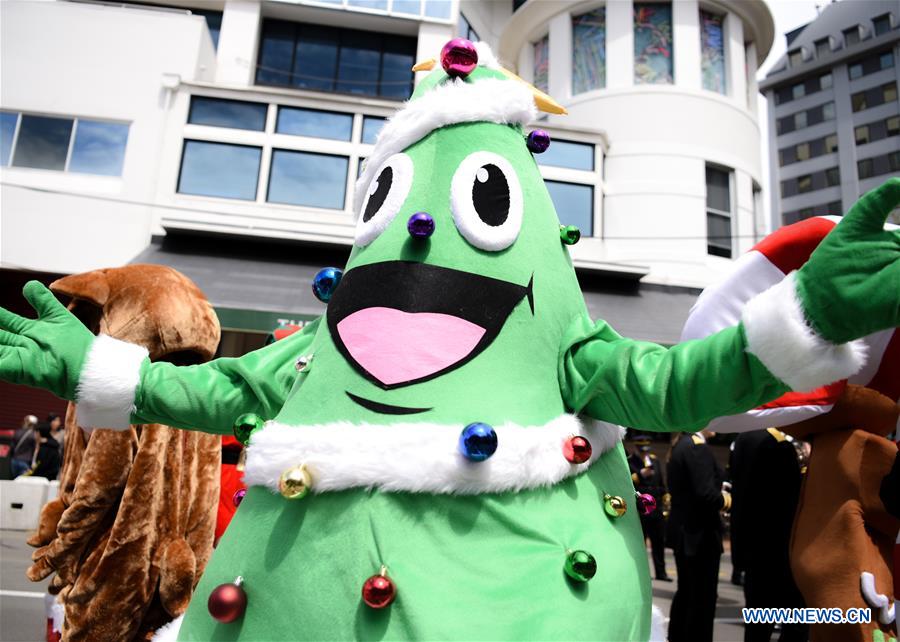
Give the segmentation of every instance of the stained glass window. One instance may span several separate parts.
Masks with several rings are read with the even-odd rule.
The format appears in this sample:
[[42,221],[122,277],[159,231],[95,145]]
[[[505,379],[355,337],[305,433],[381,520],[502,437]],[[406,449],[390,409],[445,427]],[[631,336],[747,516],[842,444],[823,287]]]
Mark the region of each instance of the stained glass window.
[[585,14],[573,17],[573,95],[596,89],[605,87],[606,52],[605,47],[606,33],[605,8],[601,7]]
[[634,3],[634,62],[635,82],[639,84],[673,84],[673,62],[672,9],[670,4],[652,3]]
[[711,13],[701,10],[700,15],[701,39],[701,64],[703,88],[707,90],[714,91],[722,94],[726,93],[725,57],[724,52],[723,29],[724,16]]
[[548,92],[549,62],[549,37],[545,36],[533,44],[533,59],[534,63],[533,80],[533,85],[544,92]]

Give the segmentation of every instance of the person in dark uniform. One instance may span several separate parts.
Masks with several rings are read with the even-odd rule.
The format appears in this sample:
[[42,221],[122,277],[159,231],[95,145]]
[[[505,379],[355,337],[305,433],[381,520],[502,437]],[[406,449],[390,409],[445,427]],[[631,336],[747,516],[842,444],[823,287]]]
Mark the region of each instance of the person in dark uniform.
[[724,526],[719,512],[730,509],[731,495],[722,489],[724,474],[705,440],[714,433],[705,430],[695,434],[681,434],[673,447],[667,469],[667,477],[671,499],[671,510],[667,525],[667,541],[674,552],[677,574],[677,588],[671,606],[668,633],[669,642],[711,642],[717,597],[717,585]]
[[649,539],[651,547],[655,575],[656,579],[668,582],[672,581],[667,574],[665,566],[665,521],[663,515],[663,498],[666,492],[661,462],[650,450],[650,438],[646,435],[637,435],[632,441],[633,446],[628,461],[636,492],[650,494],[656,501],[657,509],[647,515],[641,514],[640,519],[645,540]]
[[[733,493],[733,507],[731,515],[732,542],[738,541],[745,561],[744,594],[747,607],[805,608],[805,603],[791,573],[789,554],[793,522],[798,503],[804,466],[804,442],[796,441],[775,428],[741,433],[735,440],[731,466]],[[769,642],[774,630],[774,624],[746,624],[744,642]],[[782,624],[779,642],[802,642],[808,638],[808,624]]]

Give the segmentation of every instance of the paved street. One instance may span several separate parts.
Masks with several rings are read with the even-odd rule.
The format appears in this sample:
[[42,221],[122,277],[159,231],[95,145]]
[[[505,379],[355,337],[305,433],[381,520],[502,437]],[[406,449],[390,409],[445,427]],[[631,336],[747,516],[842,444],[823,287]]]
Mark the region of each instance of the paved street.
[[[26,532],[2,530],[0,534],[0,642],[39,642],[43,640],[46,623],[43,598],[47,582],[31,583],[23,575],[30,562],[31,548],[25,544]],[[731,572],[730,555],[726,550],[720,570],[719,597],[714,639],[718,642],[740,642],[743,638],[743,626],[738,622],[743,599],[740,587],[732,586],[729,581]],[[653,581],[653,599],[667,617],[676,584]],[[667,550],[667,564],[669,576],[675,577],[675,566],[671,551]]]

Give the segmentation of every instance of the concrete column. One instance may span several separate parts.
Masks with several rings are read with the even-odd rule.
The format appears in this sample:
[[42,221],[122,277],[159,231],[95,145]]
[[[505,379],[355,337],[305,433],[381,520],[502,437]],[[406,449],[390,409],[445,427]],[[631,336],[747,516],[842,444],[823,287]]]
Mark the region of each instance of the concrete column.
[[216,83],[250,86],[254,83],[259,37],[261,29],[261,3],[257,0],[227,0],[225,4],[217,52]]
[[851,91],[850,86],[849,71],[846,64],[840,64],[833,67],[831,71],[833,80],[833,93],[835,106],[836,132],[838,138],[840,183],[842,211],[847,212],[854,203],[860,193],[857,169],[857,148],[855,142],[855,137],[852,107],[850,100]]
[[607,87],[611,89],[630,87],[634,84],[634,31],[633,4],[632,0],[618,0],[606,4],[606,75]]
[[673,13],[674,83],[683,89],[697,90],[701,89],[701,54],[700,39],[699,6],[698,0],[675,0],[672,5]]
[[566,101],[572,96],[572,49],[573,45],[571,16],[566,10],[551,18],[549,25],[549,65],[548,94],[559,101]]
[[743,106],[746,102],[746,64],[744,44],[743,25],[740,18],[735,13],[728,13],[724,25],[724,37],[728,94],[730,96]]
[[758,101],[757,99],[759,92],[758,84],[756,76],[757,70],[757,50],[755,42],[750,42],[746,45],[745,52],[745,66],[747,77],[747,107],[754,117],[758,117]]

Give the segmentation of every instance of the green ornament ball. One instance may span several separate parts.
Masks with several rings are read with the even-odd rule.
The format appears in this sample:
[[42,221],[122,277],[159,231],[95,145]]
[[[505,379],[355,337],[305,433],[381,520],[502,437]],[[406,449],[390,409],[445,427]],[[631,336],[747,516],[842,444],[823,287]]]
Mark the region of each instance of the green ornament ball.
[[237,440],[246,446],[248,444],[251,434],[255,431],[263,427],[264,423],[263,419],[254,413],[246,413],[239,416],[235,421],[233,425],[233,433]]
[[575,581],[582,582],[586,582],[593,578],[597,569],[596,559],[590,554],[582,550],[568,551],[564,568],[566,574]]
[[577,226],[571,225],[566,226],[560,225],[560,236],[563,243],[567,245],[574,245],[580,240],[581,236],[580,230]]

